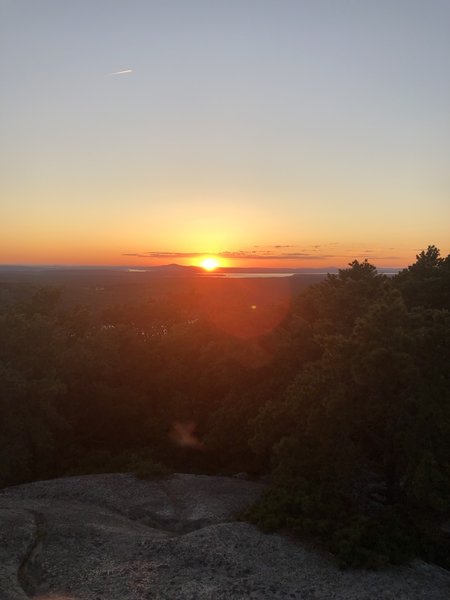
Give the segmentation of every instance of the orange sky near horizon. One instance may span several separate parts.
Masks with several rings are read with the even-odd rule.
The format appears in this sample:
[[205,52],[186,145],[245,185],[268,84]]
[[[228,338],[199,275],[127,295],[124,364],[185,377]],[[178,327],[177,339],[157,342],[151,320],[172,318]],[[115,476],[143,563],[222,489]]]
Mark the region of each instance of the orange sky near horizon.
[[447,65],[450,54],[450,4],[435,0],[403,6],[390,0],[347,2],[338,10],[332,1],[273,3],[233,0],[217,4],[185,0],[115,3],[94,0],[84,3],[24,0],[0,6],[0,69],[2,73],[2,109],[0,119],[0,264],[123,265],[197,264],[206,255],[216,256],[229,267],[345,267],[352,259],[366,259],[380,267],[405,267],[431,243],[446,256],[450,251],[450,72]]
[[[80,239],[70,240],[61,235],[45,239],[45,235],[29,240],[29,246],[23,245],[19,250],[7,236],[2,236],[0,243],[0,264],[9,265],[16,265],[119,266],[128,266],[145,267],[168,264],[192,265],[199,266],[206,257],[216,258],[220,267],[273,268],[308,268],[345,267],[354,259],[367,260],[378,267],[397,267],[402,268],[414,262],[416,254],[428,246],[427,240],[415,247],[408,246],[401,248],[378,247],[374,244],[345,244],[341,243],[317,244],[283,244],[286,248],[276,248],[282,244],[267,246],[260,244],[247,248],[239,246],[237,251],[226,250],[222,251],[215,246],[198,244],[187,246],[196,249],[187,251],[185,247],[178,251],[168,250],[168,244],[161,244],[162,251],[153,251],[147,256],[145,248],[135,253],[126,253],[122,251],[131,247],[114,236],[93,242],[85,238],[81,244]],[[449,253],[449,248],[436,243],[444,257]],[[429,243],[435,243],[436,239],[431,239]]]
[[[450,238],[448,222],[431,211],[424,211],[419,199],[407,208],[402,201],[392,205],[391,218],[387,220],[385,211],[372,211],[371,206],[376,200],[372,191],[371,203],[360,202],[355,198],[342,205],[339,211],[333,210],[336,197],[344,192],[338,188],[329,196],[308,190],[284,188],[285,197],[279,200],[274,190],[245,194],[239,187],[229,190],[216,191],[186,184],[185,191],[168,186],[156,191],[148,183],[138,190],[130,189],[137,195],[137,200],[127,200],[127,190],[98,187],[95,193],[86,186],[67,189],[63,181],[51,185],[33,182],[16,182],[5,192],[16,201],[2,208],[2,220],[0,224],[0,264],[123,265],[148,266],[175,263],[184,265],[198,264],[205,255],[217,256],[223,266],[256,267],[321,267],[344,267],[353,259],[366,259],[380,267],[403,267],[414,262],[415,255],[430,244],[438,246],[444,256],[450,252]],[[91,201],[79,206],[79,194]],[[152,204],[145,201],[146,193],[156,199]],[[296,201],[296,193],[302,195],[303,201]]]

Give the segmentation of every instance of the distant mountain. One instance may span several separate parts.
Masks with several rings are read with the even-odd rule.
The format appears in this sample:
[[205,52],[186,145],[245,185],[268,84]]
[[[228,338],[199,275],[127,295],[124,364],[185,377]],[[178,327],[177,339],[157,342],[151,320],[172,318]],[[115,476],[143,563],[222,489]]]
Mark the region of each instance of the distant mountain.
[[204,271],[201,267],[188,265],[181,265],[174,263],[172,264],[138,268],[137,270],[155,274],[171,276],[190,276],[195,275],[200,273],[204,273]]
[[191,272],[198,272],[204,270],[200,267],[191,265],[182,265],[175,263],[170,263],[172,264],[148,267],[146,270],[163,270]]

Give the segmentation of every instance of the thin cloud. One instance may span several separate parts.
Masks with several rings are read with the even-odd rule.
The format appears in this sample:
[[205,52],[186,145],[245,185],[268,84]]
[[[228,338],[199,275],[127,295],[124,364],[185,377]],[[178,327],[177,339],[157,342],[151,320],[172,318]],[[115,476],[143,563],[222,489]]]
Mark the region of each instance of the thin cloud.
[[378,255],[380,256],[372,255],[366,255],[368,256],[362,255],[369,260],[401,260],[401,257],[399,256],[386,256]]
[[338,257],[338,255],[324,254],[320,255],[315,253],[301,252],[284,253],[268,251],[262,251],[258,252],[252,251],[224,251],[216,253],[202,252],[163,252],[151,251],[142,253],[124,253],[123,256],[131,256],[140,258],[159,259],[168,259],[172,260],[188,258],[194,258],[204,256],[210,254],[220,258],[237,259],[280,260],[298,260],[321,259],[329,259]]
[[202,253],[196,252],[152,252],[136,253],[125,253],[121,255],[126,256],[133,256],[145,258],[169,258],[167,259],[176,258],[192,258],[200,256],[204,256],[207,252]]
[[278,249],[294,247],[289,245],[278,245],[276,246],[269,246],[274,250],[265,250],[261,248],[257,250],[242,250],[214,252],[185,252],[163,251],[131,252],[121,254],[125,256],[147,259],[160,260],[174,262],[180,259],[193,259],[202,257],[209,255],[219,258],[241,260],[281,261],[286,262],[296,261],[347,259],[354,259],[355,257],[364,258],[370,260],[400,260],[401,256],[387,255],[383,256],[381,251],[357,250],[348,250],[338,253],[318,253],[317,250],[320,246],[312,246],[312,252],[307,248],[303,248],[299,251],[293,252],[283,252]]

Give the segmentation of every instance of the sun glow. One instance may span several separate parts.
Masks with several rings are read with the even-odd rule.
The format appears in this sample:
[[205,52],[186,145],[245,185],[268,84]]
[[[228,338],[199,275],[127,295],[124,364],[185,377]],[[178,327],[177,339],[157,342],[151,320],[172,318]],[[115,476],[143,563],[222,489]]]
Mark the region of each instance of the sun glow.
[[207,271],[212,271],[219,267],[219,263],[217,259],[212,257],[207,257],[201,260],[200,266]]

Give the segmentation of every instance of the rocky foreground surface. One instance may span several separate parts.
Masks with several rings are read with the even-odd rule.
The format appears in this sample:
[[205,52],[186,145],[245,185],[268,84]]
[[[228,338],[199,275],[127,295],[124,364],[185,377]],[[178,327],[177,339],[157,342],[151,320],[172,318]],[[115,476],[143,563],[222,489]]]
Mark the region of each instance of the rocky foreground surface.
[[249,598],[273,599],[406,600],[443,600],[450,597],[450,572],[418,561],[411,566],[382,572],[341,571],[327,558],[280,535],[264,535],[251,525],[233,521],[234,516],[258,497],[263,488],[262,484],[230,478],[181,475],[158,481],[139,481],[131,475],[114,474],[76,477],[34,483],[5,489],[0,494],[0,600],[59,600],[224,599],[229,600]]

